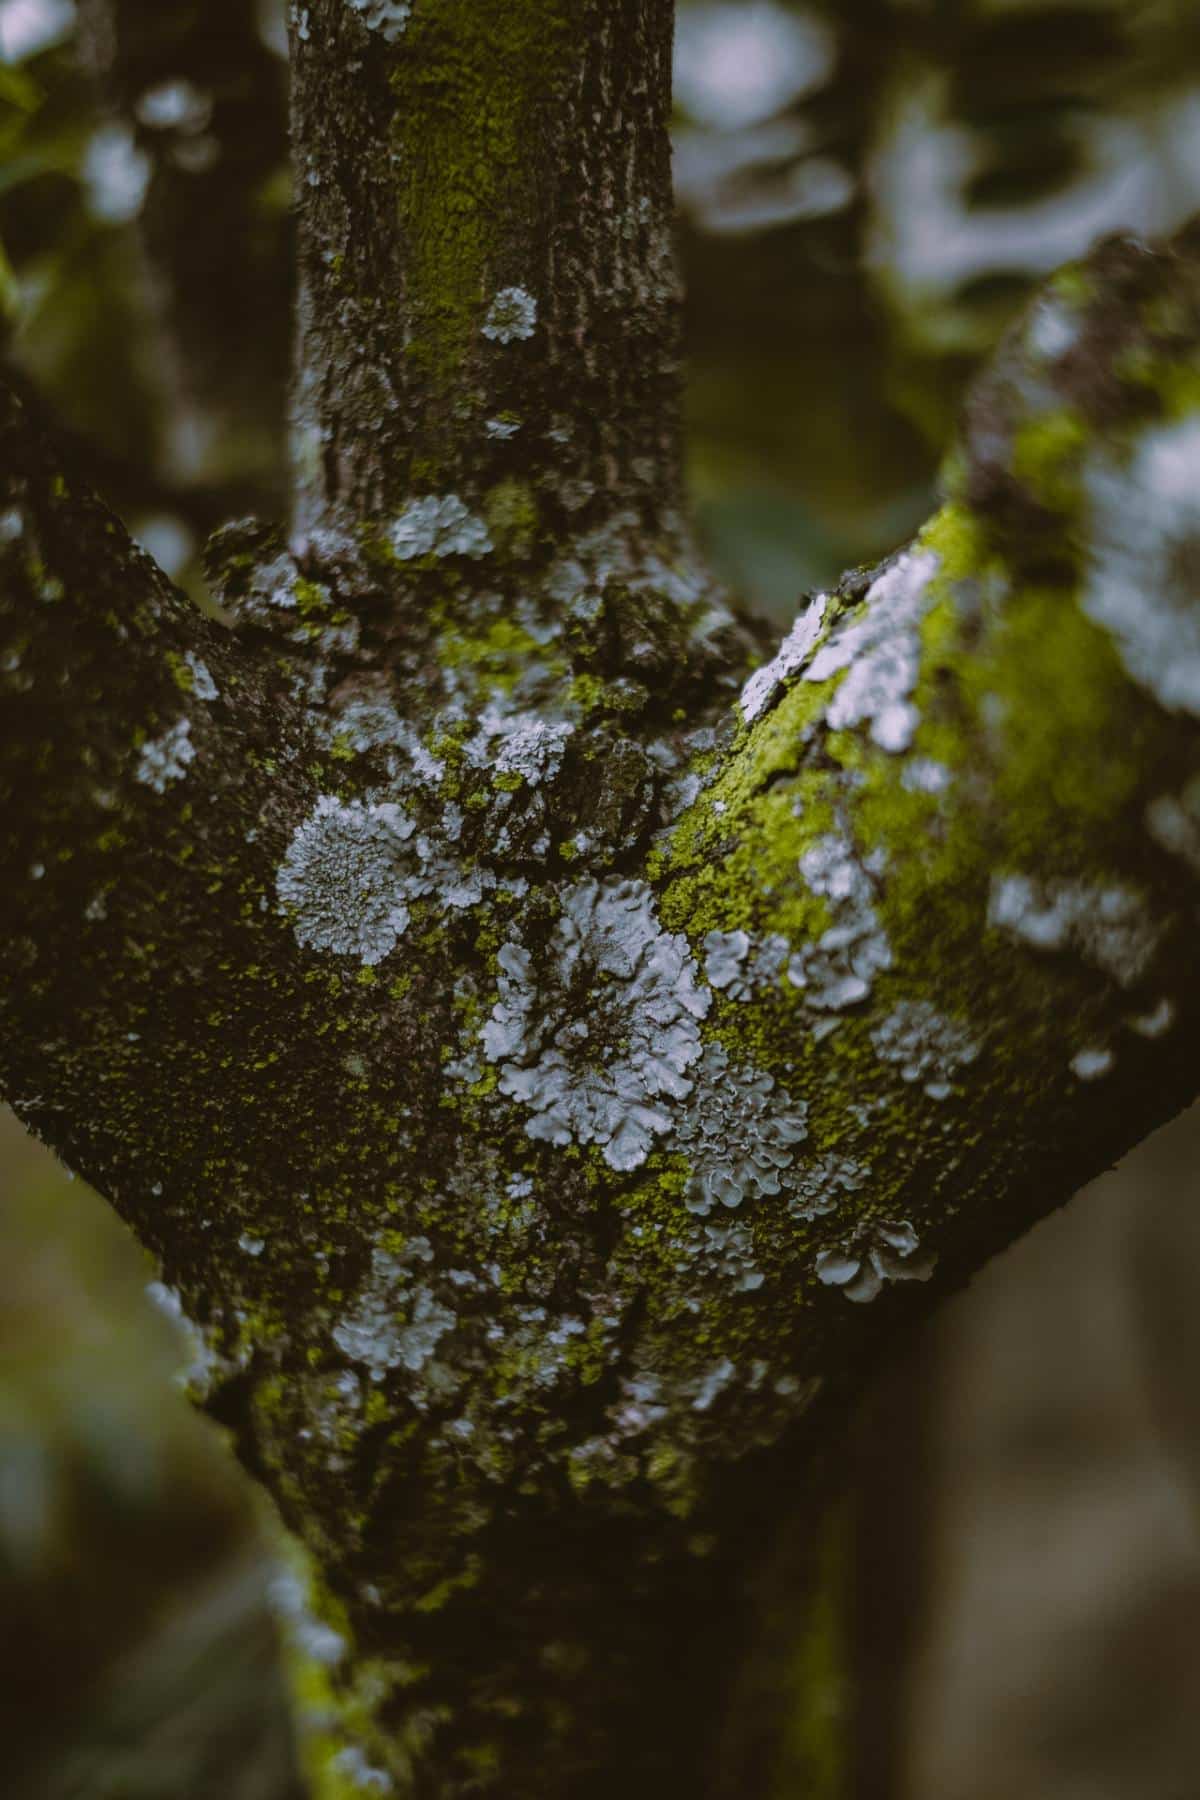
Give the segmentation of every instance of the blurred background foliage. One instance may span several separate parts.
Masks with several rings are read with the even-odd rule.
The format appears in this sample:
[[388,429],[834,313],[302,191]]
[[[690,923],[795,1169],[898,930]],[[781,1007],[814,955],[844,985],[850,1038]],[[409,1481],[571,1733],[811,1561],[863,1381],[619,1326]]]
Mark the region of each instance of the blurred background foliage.
[[[688,303],[687,454],[697,522],[714,560],[741,593],[786,624],[801,592],[894,547],[927,512],[964,383],[1040,276],[1110,230],[1166,231],[1200,207],[1200,8],[1186,0],[681,0],[676,73],[676,168]],[[855,1435],[855,1483],[837,1538],[843,1667],[825,1667],[815,1640],[796,1653],[817,1713],[844,1726],[840,1758],[799,1714],[795,1766],[824,1769],[807,1800],[1185,1800],[1200,1789],[1200,1209],[1193,1206],[1200,1122],[1194,1114],[1000,1260],[914,1344],[865,1405]],[[200,543],[226,517],[283,510],[291,251],[282,4],[262,0],[0,0],[0,349],[9,378],[36,388],[135,532],[198,598]],[[21,1132],[19,1096],[0,1136],[0,1692],[7,1791],[24,1800],[287,1800],[300,1792],[266,1601],[267,1566],[247,1495],[216,1432],[188,1413],[172,1381],[187,1350],[154,1298],[154,1272],[109,1211]]]

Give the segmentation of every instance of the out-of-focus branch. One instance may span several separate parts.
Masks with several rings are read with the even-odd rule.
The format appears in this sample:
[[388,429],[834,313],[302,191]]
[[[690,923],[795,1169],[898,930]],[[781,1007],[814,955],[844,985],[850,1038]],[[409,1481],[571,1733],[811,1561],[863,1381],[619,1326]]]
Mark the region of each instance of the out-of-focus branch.
[[151,175],[139,223],[162,392],[163,440],[160,461],[185,491],[237,479],[246,505],[284,505],[284,433],[291,304],[290,220],[287,202],[286,68],[263,41],[255,6],[239,0],[157,5],[151,0],[82,0],[79,39],[102,96],[151,160]]

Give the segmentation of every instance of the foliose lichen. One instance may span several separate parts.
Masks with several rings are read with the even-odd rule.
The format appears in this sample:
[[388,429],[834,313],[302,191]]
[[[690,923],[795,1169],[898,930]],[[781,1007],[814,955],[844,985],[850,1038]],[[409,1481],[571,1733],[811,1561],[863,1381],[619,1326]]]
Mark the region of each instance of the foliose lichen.
[[1200,777],[1193,777],[1178,794],[1163,794],[1150,801],[1146,811],[1146,825],[1150,835],[1159,846],[1188,865],[1195,872],[1200,873]]
[[363,1364],[377,1381],[390,1370],[402,1367],[412,1374],[419,1374],[431,1359],[440,1339],[456,1325],[456,1314],[441,1303],[429,1286],[413,1277],[417,1266],[433,1262],[433,1250],[427,1238],[415,1237],[398,1253],[376,1247],[372,1252],[371,1272],[360,1290],[353,1310],[331,1332],[334,1343],[349,1359]]
[[1116,1063],[1115,1052],[1109,1046],[1087,1046],[1079,1051],[1071,1060],[1070,1065],[1072,1071],[1079,1080],[1086,1081],[1097,1080],[1111,1073]]
[[1200,716],[1200,620],[1195,603],[1200,567],[1200,417],[1193,413],[1180,421],[1153,425],[1144,430],[1126,459],[1118,461],[1108,451],[1096,452],[1084,469],[1086,558],[1079,603],[1086,615],[1111,633],[1129,674],[1168,708]]
[[377,964],[388,955],[409,924],[410,912],[403,878],[408,844],[416,823],[398,804],[385,803],[374,805],[322,795],[310,816],[296,829],[276,879],[278,898],[295,912],[294,929],[299,944],[359,958],[364,964]]
[[745,930],[737,929],[731,932],[711,931],[705,936],[705,974],[712,986],[730,999],[741,1002],[749,1001],[757,992],[769,987],[777,981],[788,959],[789,942],[782,934],[772,933],[757,941]]
[[930,603],[930,584],[940,565],[940,557],[929,549],[902,553],[869,587],[860,612],[837,629],[804,670],[804,681],[821,682],[846,671],[826,710],[826,724],[834,731],[868,723],[871,740],[886,751],[897,753],[909,749],[920,717],[910,698],[919,675],[921,651],[918,627]]
[[367,27],[378,32],[389,41],[396,42],[403,36],[410,19],[412,10],[411,0],[347,0],[347,4],[353,12],[357,13]]
[[734,1210],[748,1199],[779,1193],[786,1173],[795,1162],[796,1148],[808,1136],[807,1105],[780,1093],[771,1074],[733,1064],[723,1044],[710,1041],[692,1072],[695,1087],[675,1126],[670,1147],[681,1151],[690,1165],[690,1179],[684,1202],[690,1212],[704,1217],[718,1205]]
[[1040,878],[1021,873],[998,873],[992,877],[987,918],[990,925],[1042,952],[1075,951],[1123,987],[1134,987],[1149,970],[1166,929],[1165,921],[1155,919],[1142,891],[1122,883],[1090,883],[1074,879]]
[[727,1283],[734,1292],[756,1292],[765,1282],[765,1274],[756,1263],[750,1226],[741,1221],[726,1218],[718,1222],[706,1219],[701,1223],[691,1253],[706,1278]]
[[186,714],[162,735],[142,745],[136,771],[136,779],[161,795],[169,784],[183,777],[197,754],[191,738],[191,723]]
[[484,336],[501,344],[531,338],[536,327],[538,309],[536,299],[522,288],[511,286],[499,290],[492,300],[481,329]]
[[842,1203],[857,1194],[866,1184],[870,1175],[869,1169],[852,1158],[832,1153],[826,1153],[807,1160],[800,1169],[791,1171],[788,1178],[788,1212],[798,1220],[811,1221],[835,1212]]
[[191,650],[184,655],[184,663],[191,677],[191,690],[197,699],[207,702],[215,701],[219,696],[219,690],[206,663]]
[[388,538],[395,557],[404,561],[432,556],[442,558],[457,555],[476,560],[490,554],[494,547],[486,522],[468,508],[458,495],[450,494],[444,496],[428,495],[409,501],[393,524]]
[[744,721],[749,725],[764,712],[789,677],[804,664],[819,636],[825,616],[827,597],[818,593],[797,618],[773,659],[750,676],[741,691],[740,704]]
[[908,1221],[873,1220],[863,1224],[841,1246],[821,1251],[814,1262],[818,1278],[824,1285],[838,1287],[846,1298],[857,1303],[867,1303],[875,1299],[887,1282],[907,1280],[927,1280],[932,1275],[936,1260],[933,1253],[921,1252],[916,1232]]
[[560,895],[561,915],[544,951],[536,953],[519,941],[508,941],[499,951],[499,996],[482,1034],[485,1056],[500,1065],[500,1091],[529,1107],[528,1135],[557,1144],[596,1143],[611,1167],[628,1171],[645,1160],[655,1136],[667,1132],[672,1122],[671,1102],[684,1098],[692,1088],[687,1072],[701,1053],[698,1021],[706,1015],[712,996],[699,982],[685,939],[661,930],[649,887],[640,881],[585,881],[567,889]]
[[875,976],[892,966],[892,952],[875,908],[870,859],[859,860],[848,840],[835,833],[821,836],[800,858],[799,871],[812,892],[826,902],[835,920],[816,941],[792,955],[786,973],[792,985],[803,990],[806,1003],[819,1011],[836,1012],[863,1001],[870,992]]
[[878,1057],[884,1062],[898,1066],[901,1077],[906,1083],[921,1083],[927,1095],[939,1100],[949,1097],[957,1073],[978,1059],[980,1044],[964,1026],[940,1013],[929,1001],[902,1000],[871,1032],[871,1041]]

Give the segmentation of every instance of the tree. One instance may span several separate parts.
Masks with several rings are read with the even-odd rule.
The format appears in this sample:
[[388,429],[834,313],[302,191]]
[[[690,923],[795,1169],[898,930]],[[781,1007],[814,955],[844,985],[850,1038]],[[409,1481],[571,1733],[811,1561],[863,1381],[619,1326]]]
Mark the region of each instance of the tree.
[[300,275],[291,534],[249,522],[217,533],[208,566],[231,625],[204,618],[161,575],[15,397],[3,401],[4,973],[3,1087],[24,1120],[116,1205],[154,1252],[200,1339],[195,1388],[310,1555],[345,1741],[330,1753],[349,1791],[538,1794],[771,1791],[806,1637],[793,1600],[811,1574],[839,1428],[858,1386],[908,1321],[1193,1096],[1200,649],[1195,629],[1200,238],[1111,242],[1052,280],[972,393],[941,509],[905,551],[810,601],[774,658],[699,561],[682,518],[668,140],[670,1],[309,0],[290,25]]

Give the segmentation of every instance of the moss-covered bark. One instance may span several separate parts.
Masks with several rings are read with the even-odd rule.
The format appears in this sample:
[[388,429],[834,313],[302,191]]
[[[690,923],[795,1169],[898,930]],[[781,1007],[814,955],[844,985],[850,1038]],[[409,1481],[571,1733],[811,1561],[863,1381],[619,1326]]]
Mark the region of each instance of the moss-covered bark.
[[680,296],[673,258],[668,119],[672,7],[669,0],[533,0],[497,8],[490,0],[429,0],[417,7],[374,0],[311,0],[293,19],[294,102],[302,280],[295,438],[300,520],[310,528],[387,523],[416,496],[456,494],[477,512],[490,494],[517,486],[551,536],[626,512],[660,530],[678,502],[677,324]]
[[[324,1626],[307,1631],[343,1707],[342,1787],[430,1795],[745,1794],[814,1749],[785,1743],[791,1669],[818,1658],[813,1632],[780,1616],[779,1572],[809,1570],[833,1443],[859,1380],[901,1325],[1193,1095],[1199,986],[1193,926],[1200,853],[1197,443],[1200,254],[1188,238],[1163,250],[1117,245],[1052,286],[976,395],[946,506],[900,559],[813,600],[774,663],[743,685],[755,650],[661,518],[600,511],[583,527],[467,487],[423,492],[409,464],[384,478],[367,390],[348,387],[339,528],[288,548],[265,527],[226,532],[210,560],[233,630],[198,619],[10,402],[0,419],[0,683],[9,722],[0,773],[2,1084],[27,1122],[117,1205],[155,1252],[197,1331],[196,1388],[313,1556]],[[298,43],[344,51],[347,99],[427,42],[401,6],[319,4],[297,14]]]

